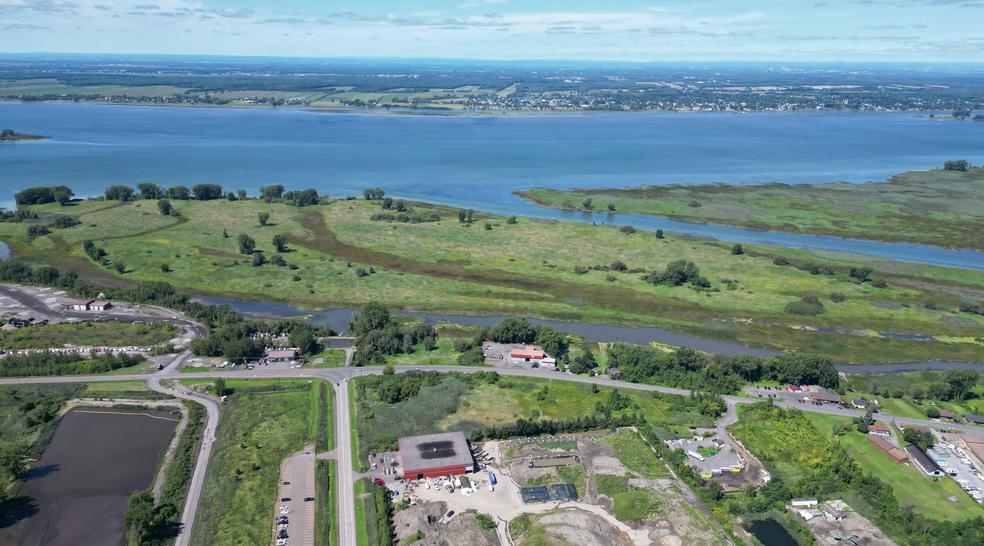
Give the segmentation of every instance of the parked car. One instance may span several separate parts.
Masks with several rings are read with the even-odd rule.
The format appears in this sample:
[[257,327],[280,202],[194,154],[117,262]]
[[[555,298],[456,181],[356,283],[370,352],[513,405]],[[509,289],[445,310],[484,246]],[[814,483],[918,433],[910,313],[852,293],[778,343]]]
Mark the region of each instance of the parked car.
[[315,500],[314,497],[305,497],[304,500],[306,502],[314,501]]
[[283,497],[282,499],[281,497],[281,502],[287,502],[291,501],[291,498],[287,497]]
[[283,481],[283,485],[290,485],[290,482],[288,481]]
[[447,513],[446,517],[451,517],[456,513],[454,512],[456,511],[452,510]]

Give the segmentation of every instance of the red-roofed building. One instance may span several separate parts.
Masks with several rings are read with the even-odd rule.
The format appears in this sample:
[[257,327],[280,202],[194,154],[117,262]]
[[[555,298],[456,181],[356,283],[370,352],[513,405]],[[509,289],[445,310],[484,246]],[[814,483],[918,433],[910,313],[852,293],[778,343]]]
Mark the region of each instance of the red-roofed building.
[[546,357],[546,354],[543,350],[533,346],[527,346],[524,348],[514,348],[510,353],[510,357],[515,360],[529,362],[538,363]]
[[939,410],[940,418],[949,419],[955,421],[957,420],[956,413],[940,408]]

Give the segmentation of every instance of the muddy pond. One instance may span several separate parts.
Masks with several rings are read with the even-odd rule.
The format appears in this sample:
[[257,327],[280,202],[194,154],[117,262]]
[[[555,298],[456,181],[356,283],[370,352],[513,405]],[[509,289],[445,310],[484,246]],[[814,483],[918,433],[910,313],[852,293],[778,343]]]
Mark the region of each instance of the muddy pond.
[[767,519],[753,522],[750,527],[750,532],[765,546],[798,546],[798,544],[780,524],[771,519]]
[[28,479],[19,492],[16,516],[7,518],[0,530],[0,544],[15,546],[111,546],[126,544],[122,522],[129,496],[135,491],[148,488],[153,480],[159,455],[169,442],[180,416],[157,410],[130,411],[107,408],[74,408],[64,416],[42,458],[31,470]]

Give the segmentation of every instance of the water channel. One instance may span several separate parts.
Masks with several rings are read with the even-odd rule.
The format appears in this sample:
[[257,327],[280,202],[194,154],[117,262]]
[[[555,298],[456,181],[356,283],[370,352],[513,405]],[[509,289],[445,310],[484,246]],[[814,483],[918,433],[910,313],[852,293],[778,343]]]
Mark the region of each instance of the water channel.
[[129,496],[135,491],[145,489],[151,485],[159,455],[173,433],[180,416],[173,416],[164,410],[130,411],[107,408],[74,408],[64,416],[40,461],[33,466],[27,481],[17,494],[28,508],[15,518],[16,523],[0,530],[0,544],[15,546],[113,546],[126,544],[122,522]]
[[[544,325],[598,342],[622,342],[647,346],[652,341],[719,354],[731,355],[745,353],[766,357],[773,356],[776,352],[733,343],[711,340],[670,332],[661,328],[649,327],[634,328],[527,318],[534,325]],[[267,302],[259,303],[203,296],[195,299],[201,303],[213,305],[227,304],[246,317],[260,319],[274,319],[290,317],[305,317],[308,322],[321,326],[326,325],[343,335],[357,310],[349,308],[339,308],[320,311],[305,311],[286,304]],[[838,371],[852,374],[879,374],[963,368],[976,369],[984,373],[984,363],[963,363],[937,360],[923,363],[890,363],[871,365],[837,364]],[[399,315],[424,318],[428,324],[444,321],[465,326],[491,326],[507,317],[500,316],[484,317],[411,313],[393,313]]]

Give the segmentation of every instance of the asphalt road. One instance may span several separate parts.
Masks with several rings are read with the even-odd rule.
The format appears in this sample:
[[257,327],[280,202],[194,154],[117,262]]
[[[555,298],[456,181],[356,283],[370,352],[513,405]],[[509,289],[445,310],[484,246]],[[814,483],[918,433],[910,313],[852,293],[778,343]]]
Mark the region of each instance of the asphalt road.
[[344,378],[336,378],[332,383],[335,389],[335,406],[334,410],[336,438],[336,487],[337,509],[336,519],[338,531],[339,544],[343,546],[357,546],[356,531],[356,517],[354,483],[354,468],[351,435],[354,423],[351,417],[349,396],[348,381]]
[[[150,375],[72,376],[0,379],[0,384],[87,382],[92,381],[146,381],[149,388],[183,399],[196,401],[207,409],[207,420],[181,520],[182,530],[174,546],[189,546],[221,412],[220,403],[215,397],[171,390],[163,386],[162,381],[174,379],[305,377],[329,380],[335,389],[335,420],[337,464],[339,542],[341,546],[357,546],[351,433],[353,425],[350,410],[347,380],[352,376],[352,369],[296,369],[179,373],[178,369],[191,352],[183,352],[163,370]],[[495,369],[501,375],[553,379],[594,384],[632,390],[655,391],[689,396],[690,390],[636,384],[602,378],[584,377],[564,373],[535,369]],[[55,318],[117,318],[131,320],[144,317],[132,314],[92,313],[52,310],[32,296],[6,285],[0,285],[0,292],[40,315]],[[860,413],[851,410],[771,399],[777,406],[855,418]],[[770,399],[733,396],[724,396],[729,409],[724,419],[725,425],[737,420],[736,405]],[[469,373],[489,370],[485,368],[447,366],[411,366],[395,368],[399,372],[414,370],[447,372],[453,370]],[[154,317],[189,328],[197,336],[206,337],[207,331],[204,326],[175,314],[170,318]],[[879,413],[878,420],[940,428],[941,423],[928,420],[905,418]],[[947,429],[955,429],[984,438],[984,428],[955,424],[946,424]],[[383,367],[358,368],[358,374],[382,374]]]

